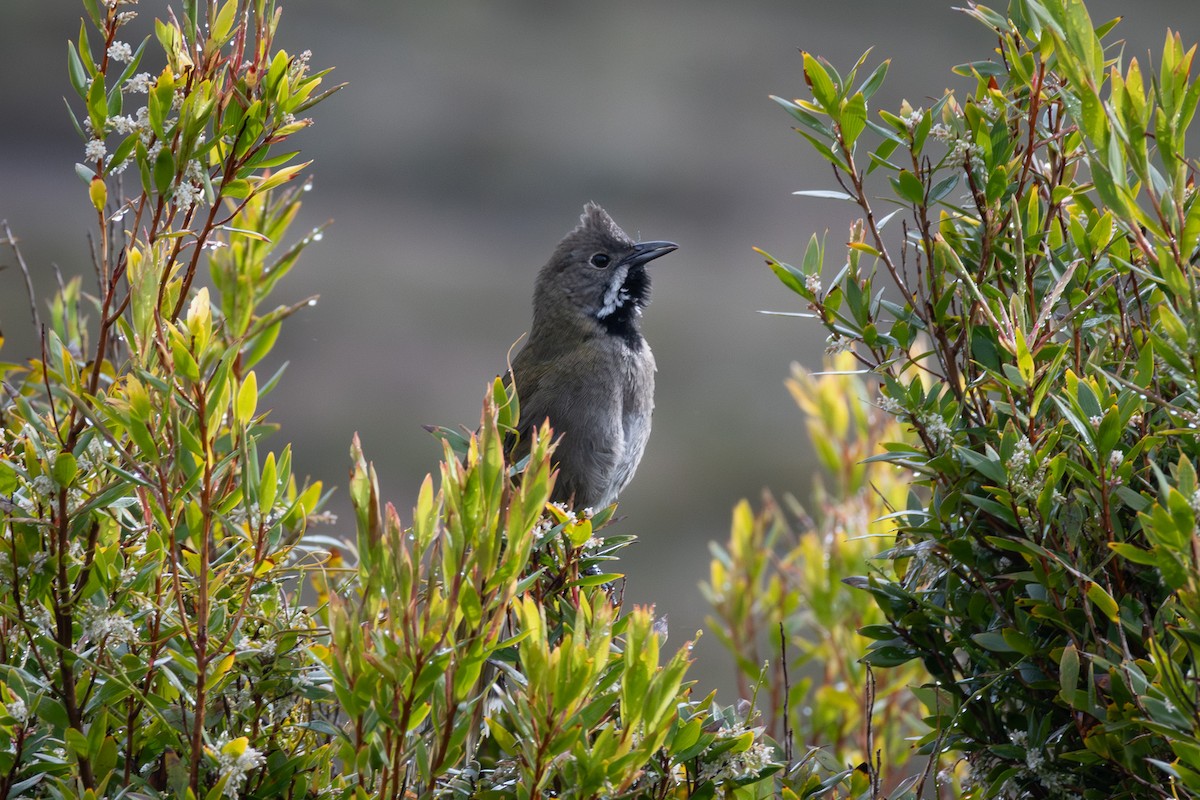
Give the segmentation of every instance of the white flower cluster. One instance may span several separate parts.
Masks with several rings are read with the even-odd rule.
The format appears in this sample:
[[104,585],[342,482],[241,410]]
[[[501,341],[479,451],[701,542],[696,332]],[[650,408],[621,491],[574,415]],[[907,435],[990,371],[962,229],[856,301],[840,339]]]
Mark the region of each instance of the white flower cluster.
[[133,54],[131,46],[127,43],[119,41],[114,41],[107,50],[108,57],[114,61],[122,63],[132,62]]
[[926,414],[919,418],[927,434],[939,448],[946,448],[954,443],[954,435],[952,429],[939,414]]
[[819,294],[822,288],[821,279],[819,274],[814,273],[805,276],[805,285],[806,289],[814,294]]
[[136,638],[136,629],[131,619],[120,612],[99,612],[86,622],[81,642],[102,643],[106,646],[110,647],[123,644],[131,644]]
[[854,341],[848,337],[844,337],[837,333],[830,333],[826,340],[825,355],[835,355],[839,353],[848,351],[852,349]]
[[999,113],[999,109],[994,100],[991,96],[986,96],[977,104],[983,115],[989,119],[995,119]]
[[1010,742],[1025,750],[1025,767],[1007,780],[1001,787],[1000,797],[1029,797],[1030,782],[1040,786],[1045,792],[1041,795],[1055,800],[1076,797],[1070,791],[1063,775],[1053,769],[1058,760],[1048,758],[1044,747],[1028,745],[1025,732],[1015,731],[1009,734]]
[[311,50],[306,49],[297,56],[293,60],[289,66],[289,77],[293,80],[303,77],[307,72],[312,54]]
[[974,164],[978,159],[981,153],[979,146],[964,139],[955,139],[951,152],[951,160],[957,163],[961,162]]
[[217,743],[219,775],[225,779],[224,796],[235,798],[239,796],[246,780],[247,774],[265,764],[265,756],[257,749],[247,746],[243,752],[236,758],[222,751],[228,742],[228,736],[223,734]]
[[881,394],[877,402],[878,407],[886,413],[893,416],[900,416],[905,414],[905,410],[901,403],[892,397]]
[[91,138],[85,146],[85,159],[88,161],[101,161],[106,157],[107,153],[105,142],[102,138]]
[[13,699],[4,704],[8,714],[14,718],[19,723],[24,723],[28,718],[29,712],[26,703],[20,697],[14,697]]
[[147,94],[154,85],[154,78],[149,72],[142,72],[134,75],[127,81],[124,88],[128,93],[143,94]]
[[[703,765],[698,776],[700,781],[726,782],[756,776],[775,762],[771,748],[761,741],[757,741],[747,749],[736,753],[729,751],[724,752],[714,761]],[[731,736],[741,735],[744,731],[739,725],[725,731]]]
[[900,119],[902,120],[909,132],[914,131],[918,124],[922,121],[925,113],[923,109],[918,108],[907,114],[900,115]]
[[1039,466],[1035,469],[1030,469],[1033,462],[1034,449],[1032,442],[1027,438],[1023,438],[1016,443],[1013,453],[1005,465],[1008,471],[1010,483],[1019,495],[1029,497],[1036,497],[1040,492],[1045,480],[1045,466]]
[[[186,210],[194,205],[201,204],[206,198],[203,182],[203,166],[197,159],[192,159],[186,164],[182,175],[171,191],[171,197],[177,206]],[[198,140],[198,145],[203,143],[202,135]]]

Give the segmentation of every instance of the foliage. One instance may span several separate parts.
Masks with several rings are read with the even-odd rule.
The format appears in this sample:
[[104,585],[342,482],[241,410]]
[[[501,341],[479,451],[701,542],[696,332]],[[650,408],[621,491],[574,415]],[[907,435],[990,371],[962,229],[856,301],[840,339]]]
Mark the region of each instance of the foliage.
[[[319,230],[284,248],[302,193],[288,186],[306,166],[282,145],[304,128],[326,72],[310,73],[307,58],[273,49],[280,8],[274,0],[183,1],[181,16],[153,22],[162,68],[139,73],[151,37],[135,49],[120,38],[139,25],[127,3],[83,0],[88,18],[67,54],[87,163],[76,165],[95,213],[95,296],[75,276],[52,299],[39,358],[0,367],[0,797],[389,798],[416,797],[766,797],[772,795],[779,754],[743,716],[690,696],[688,645],[664,657],[658,622],[647,608],[624,612],[611,595],[620,575],[607,569],[632,537],[599,535],[614,509],[584,514],[549,504],[553,432],[541,428],[523,465],[508,463],[504,439],[514,431],[519,407],[500,382],[488,387],[480,428],[446,449],[439,488],[426,479],[409,528],[380,496],[373,469],[355,440],[350,485],[358,539],[351,543],[309,531],[325,498],[321,483],[300,483],[292,474],[290,448],[267,451],[264,399],[281,377],[259,373],[287,317],[313,300],[265,309],[271,293]],[[147,103],[129,115],[124,108],[143,92]]]
[[777,100],[799,123],[797,129],[832,167],[839,189],[800,193],[847,200],[862,217],[851,228],[845,264],[826,280],[823,247],[814,237],[799,269],[767,255],[771,269],[881,384],[878,405],[911,428],[913,439],[891,443],[873,461],[915,472],[921,487],[894,518],[899,536],[883,567],[858,580],[888,619],[862,630],[874,640],[865,661],[881,669],[919,659],[933,679],[916,692],[929,709],[924,754],[962,754],[971,769],[970,797],[1200,797],[1200,684],[1197,679],[1200,620],[1200,564],[1197,560],[1198,363],[1200,210],[1185,140],[1200,94],[1191,74],[1195,49],[1185,50],[1178,34],[1168,33],[1155,69],[1129,58],[1109,38],[1116,21],[1094,27],[1082,0],[1014,0],[1005,15],[972,3],[965,11],[996,35],[995,57],[955,68],[971,85],[962,98],[949,91],[926,107],[868,116],[868,104],[885,77],[887,61],[861,79],[865,55],[845,76],[814,55],[804,54],[804,74],[812,99]]
[[[165,64],[157,75],[138,71],[149,39],[134,50],[119,37],[136,16],[119,4],[90,1],[84,6],[104,45],[93,47],[86,22],[68,49],[69,76],[85,113],[75,126],[86,144],[86,164],[77,165],[96,215],[94,258],[99,290],[94,297],[73,277],[52,302],[39,359],[4,366],[5,396],[0,412],[0,500],[5,511],[0,539],[3,720],[0,724],[0,789],[5,795],[104,796],[126,787],[191,795],[302,794],[326,749],[306,723],[325,691],[314,679],[308,652],[319,627],[295,597],[301,533],[322,500],[320,483],[299,486],[292,473],[290,451],[264,452],[260,442],[269,431],[258,405],[278,377],[261,378],[254,369],[295,307],[257,309],[271,284],[286,273],[311,236],[284,252],[277,248],[299,206],[299,191],[275,191],[303,168],[279,147],[309,121],[295,118],[317,102],[323,73],[310,74],[305,60],[271,49],[278,18],[272,3],[212,5],[205,14],[185,2],[183,20],[155,21],[154,34]],[[193,285],[206,255],[216,296]],[[126,168],[135,175],[136,195],[124,194]],[[121,113],[142,92],[147,102],[134,113]]]
[[612,507],[592,516],[547,504],[554,480],[550,464],[552,433],[545,425],[536,433],[518,482],[505,458],[505,435],[515,431],[516,404],[497,379],[477,432],[467,437],[461,461],[447,440],[438,493],[427,478],[421,489],[412,528],[405,530],[390,503],[381,509],[375,475],[358,450],[350,488],[358,519],[358,566],[350,580],[334,590],[329,609],[331,645],[320,650],[346,720],[338,736],[340,762],[354,768],[344,778],[377,797],[430,796],[467,797],[711,797],[721,783],[751,783],[777,769],[773,752],[750,732],[710,710],[712,698],[693,704],[683,679],[690,662],[687,644],[660,666],[660,637],[651,611],[641,608],[620,616],[609,594],[616,576],[599,570],[630,537],[595,538],[594,533],[612,516]]
[[816,375],[795,364],[787,386],[802,411],[822,472],[815,480],[811,511],[789,495],[781,505],[768,496],[757,515],[745,500],[735,508],[730,539],[725,547],[715,545],[710,580],[701,587],[714,610],[709,625],[736,661],[740,697],[756,699],[771,737],[799,748],[816,769],[809,787],[820,786],[819,775],[838,777],[851,796],[869,790],[868,772],[853,767],[877,759],[894,769],[893,783],[912,754],[911,740],[927,732],[918,700],[907,688],[930,680],[917,662],[875,672],[863,659],[871,640],[862,634],[888,630],[884,613],[866,594],[846,590],[845,581],[863,573],[891,541],[891,513],[906,504],[909,484],[905,476],[888,464],[870,460],[886,442],[908,439],[896,419],[871,406],[866,384],[852,372],[854,360],[846,351],[827,358],[827,371]]

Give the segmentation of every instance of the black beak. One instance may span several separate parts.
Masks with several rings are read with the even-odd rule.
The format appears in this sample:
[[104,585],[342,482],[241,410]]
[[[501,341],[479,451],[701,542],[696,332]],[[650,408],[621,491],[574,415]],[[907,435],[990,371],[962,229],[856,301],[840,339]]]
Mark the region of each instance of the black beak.
[[664,241],[650,241],[635,244],[631,253],[623,259],[622,263],[631,267],[643,265],[678,249],[678,245],[672,242]]

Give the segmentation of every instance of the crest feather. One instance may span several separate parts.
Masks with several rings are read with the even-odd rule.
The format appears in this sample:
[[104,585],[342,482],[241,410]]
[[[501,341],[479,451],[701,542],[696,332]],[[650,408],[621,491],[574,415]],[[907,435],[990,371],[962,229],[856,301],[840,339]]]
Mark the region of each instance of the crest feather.
[[593,201],[589,201],[584,207],[577,231],[589,231],[604,237],[611,238],[621,242],[632,242],[629,236],[617,225],[603,208]]

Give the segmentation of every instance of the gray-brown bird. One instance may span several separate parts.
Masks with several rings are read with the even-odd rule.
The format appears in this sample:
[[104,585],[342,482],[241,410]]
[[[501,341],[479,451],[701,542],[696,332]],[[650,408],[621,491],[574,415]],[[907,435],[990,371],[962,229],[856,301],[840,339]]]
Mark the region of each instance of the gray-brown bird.
[[579,225],[560,242],[538,275],[533,300],[533,321],[529,338],[512,363],[512,374],[520,401],[520,443],[516,457],[527,452],[530,432],[548,417],[553,430],[562,437],[554,456],[559,472],[553,498],[579,508],[592,507],[598,510],[612,503],[630,481],[643,454],[650,432],[653,407],[655,360],[640,328],[642,310],[649,302],[650,282],[646,264],[677,249],[676,243],[662,241],[634,242],[598,204],[586,204]]

